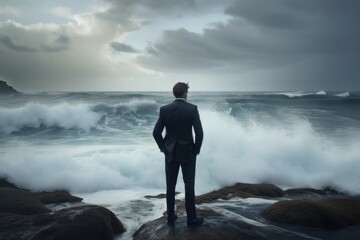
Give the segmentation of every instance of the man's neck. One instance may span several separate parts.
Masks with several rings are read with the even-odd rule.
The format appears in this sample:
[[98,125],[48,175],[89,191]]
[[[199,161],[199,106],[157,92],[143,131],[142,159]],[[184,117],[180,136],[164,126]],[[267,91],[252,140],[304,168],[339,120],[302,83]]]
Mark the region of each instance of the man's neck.
[[175,98],[175,100],[181,100],[186,101],[186,99],[182,98]]

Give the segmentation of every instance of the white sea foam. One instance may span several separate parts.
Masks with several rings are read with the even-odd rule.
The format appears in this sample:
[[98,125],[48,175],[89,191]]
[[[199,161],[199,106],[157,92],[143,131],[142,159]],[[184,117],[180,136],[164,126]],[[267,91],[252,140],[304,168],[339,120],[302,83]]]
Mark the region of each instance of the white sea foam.
[[340,93],[335,95],[335,96],[340,97],[349,97],[350,95],[350,93],[348,92],[343,92],[345,93]]
[[319,91],[315,94],[318,95],[326,95],[326,92],[324,91]]
[[[358,172],[360,151],[359,132],[354,132],[354,139],[351,145],[343,146],[318,134],[307,120],[294,120],[286,126],[273,123],[265,125],[254,119],[252,123],[245,124],[227,114],[200,108],[205,135],[203,147],[197,161],[196,185],[198,193],[203,193],[237,182],[265,182],[277,184],[281,186],[300,187],[319,187],[330,185],[352,193],[360,194],[360,176]],[[0,148],[0,176],[6,176],[12,181],[22,186],[36,190],[65,189],[77,192],[132,188],[137,186],[155,188],[165,188],[164,160],[150,134],[147,138],[141,138],[135,144],[131,141],[117,145],[115,137],[113,145],[82,145],[52,144],[39,146],[23,141],[10,143]],[[179,179],[178,190],[183,191],[181,173]],[[96,120],[95,116],[86,126],[91,126]],[[137,135],[132,137],[137,140]]]
[[311,92],[302,92],[296,91],[298,92],[288,92],[274,93],[270,94],[273,95],[282,95],[286,96],[290,98],[296,98],[312,95],[324,95],[328,94],[324,91],[319,91],[315,93]]
[[100,118],[101,116],[91,110],[89,105],[81,104],[75,105],[71,105],[67,103],[63,103],[56,105],[48,105],[36,103],[28,103],[27,105],[17,108],[4,108],[0,109],[0,133],[11,133],[15,131],[18,131],[25,127],[39,128],[42,124],[47,127],[51,127],[55,126],[67,129],[74,128],[79,128],[87,131],[92,127],[94,127]]
[[297,186],[320,187],[328,185],[334,186],[350,192],[360,193],[360,188],[357,184],[360,180],[357,170],[360,165],[359,159],[360,153],[360,142],[356,140],[359,136],[359,131],[354,136],[353,144],[348,146],[340,146],[315,132],[310,123],[305,120],[293,120],[293,123],[287,126],[268,126],[254,121],[253,125],[243,125],[231,117],[225,117],[221,114],[209,111],[203,114],[203,118],[209,120],[204,122],[206,130],[203,151],[198,163],[198,175],[200,179],[205,179],[203,188],[208,188],[210,184],[214,186],[231,184],[237,181],[244,182],[267,182],[285,186]]
[[282,92],[280,93],[274,93],[271,95],[283,95],[288,97],[291,98],[301,97],[311,95],[314,93],[306,92]]

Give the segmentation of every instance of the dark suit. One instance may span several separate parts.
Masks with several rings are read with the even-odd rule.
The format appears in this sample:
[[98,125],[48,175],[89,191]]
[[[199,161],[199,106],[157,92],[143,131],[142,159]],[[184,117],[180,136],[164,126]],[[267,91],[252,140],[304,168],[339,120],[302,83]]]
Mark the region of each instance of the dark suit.
[[[203,132],[197,106],[189,103],[181,99],[177,99],[171,103],[160,108],[160,113],[159,118],[154,128],[153,133],[154,138],[161,151],[165,154],[165,163],[167,194],[167,210],[168,216],[174,215],[175,191],[176,184],[179,168],[181,166],[185,188],[185,204],[187,213],[187,217],[189,220],[196,217],[195,204],[194,184],[195,180],[195,175],[196,155],[200,153],[203,137]],[[162,137],[162,133],[165,126],[166,130],[165,138]],[[192,132],[192,128],[194,128],[195,134],[195,143]]]

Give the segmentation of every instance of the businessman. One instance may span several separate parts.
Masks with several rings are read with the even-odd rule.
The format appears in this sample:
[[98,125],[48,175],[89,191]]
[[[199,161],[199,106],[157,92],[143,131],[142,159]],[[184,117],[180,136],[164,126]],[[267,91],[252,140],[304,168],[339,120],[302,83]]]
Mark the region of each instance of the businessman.
[[[199,225],[203,223],[203,218],[197,217],[195,205],[195,195],[194,190],[195,176],[196,156],[200,153],[203,137],[203,131],[198,111],[197,106],[187,102],[188,84],[180,82],[174,85],[173,92],[175,100],[169,104],[161,107],[159,117],[153,131],[153,136],[160,150],[165,156],[166,189],[167,215],[167,220],[169,224],[173,224],[177,218],[174,210],[175,198],[175,189],[180,166],[181,166],[185,188],[185,204],[187,216],[187,225]],[[166,133],[164,139],[162,133],[164,128],[166,128]],[[195,135],[195,141],[194,141],[192,129],[194,129]]]

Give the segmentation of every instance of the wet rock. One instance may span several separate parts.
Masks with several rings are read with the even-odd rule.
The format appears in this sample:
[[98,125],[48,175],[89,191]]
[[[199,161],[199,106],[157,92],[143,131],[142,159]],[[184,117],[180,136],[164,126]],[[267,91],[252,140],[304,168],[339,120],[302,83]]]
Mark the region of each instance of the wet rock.
[[5,81],[1,80],[0,81],[0,94],[16,94],[20,92],[17,91],[12,87],[8,85]]
[[290,195],[322,195],[320,196],[327,195],[343,195],[343,194],[329,187],[327,187],[323,189],[305,188],[300,188],[288,189],[284,191],[285,194]]
[[43,226],[41,231],[36,234],[31,240],[61,240],[59,239],[68,240],[95,240],[99,239],[104,240],[112,240],[114,234],[118,234],[125,232],[125,228],[116,216],[109,210],[104,207],[89,205],[63,209],[54,213],[51,220],[46,219],[47,225],[46,227]]
[[262,234],[255,230],[253,226],[244,223],[237,220],[224,217],[212,217],[206,218],[203,225],[195,227],[188,227],[186,217],[182,216],[177,219],[173,225],[168,225],[166,217],[163,217],[147,223],[143,225],[140,229],[133,234],[133,240],[142,240],[146,239],[159,240],[205,240],[240,240],[238,239],[246,240],[265,239]]
[[69,192],[65,191],[56,191],[52,192],[43,192],[35,193],[36,197],[42,202],[46,204],[55,203],[74,202],[81,202],[82,200],[82,198],[71,195]]
[[327,193],[326,191],[318,189],[308,188],[296,188],[294,189],[289,189],[284,191],[285,194],[292,195],[306,195],[310,194],[310,195],[314,194],[319,195],[326,195]]
[[13,188],[17,188],[14,184],[10,183],[6,178],[1,178],[0,176],[0,188],[2,187]]
[[36,214],[49,212],[50,210],[46,208],[44,204],[39,200],[36,197],[32,192],[26,190],[11,188],[0,188],[0,213],[10,213],[26,215]]
[[326,198],[319,200],[310,200],[306,199],[282,201],[277,202],[264,210],[262,214],[268,220],[280,223],[283,223],[322,228],[331,229],[340,229],[352,225],[356,225],[360,224],[360,197],[332,197],[330,198]]
[[236,197],[247,198],[254,197],[267,198],[280,197],[284,195],[283,190],[274,185],[270,184],[254,184],[238,183],[232,186],[226,187],[219,190],[204,194],[196,197],[196,203],[198,204],[203,203],[207,203],[215,201],[218,199],[228,200],[228,199]]
[[104,207],[89,205],[85,205],[85,206],[63,209],[51,214],[40,214],[23,216],[16,214],[0,214],[0,239],[33,240],[86,240],[102,240],[113,239],[113,235],[121,233],[125,231],[124,227],[114,214]]
[[[166,198],[166,193],[160,193],[162,194],[154,195],[146,195],[145,198],[149,199],[154,198],[158,199],[162,199]],[[175,196],[179,194],[181,192],[175,192]]]
[[126,231],[118,218],[109,210],[103,207],[91,205],[86,205],[70,208],[66,208],[52,213],[43,203],[61,203],[66,202],[81,201],[82,199],[71,195],[67,192],[63,191],[35,193],[25,189],[19,189],[14,185],[4,179],[0,179],[0,239],[13,240],[80,240],[102,240],[113,239],[113,235]]

